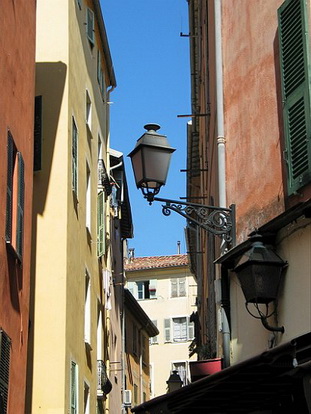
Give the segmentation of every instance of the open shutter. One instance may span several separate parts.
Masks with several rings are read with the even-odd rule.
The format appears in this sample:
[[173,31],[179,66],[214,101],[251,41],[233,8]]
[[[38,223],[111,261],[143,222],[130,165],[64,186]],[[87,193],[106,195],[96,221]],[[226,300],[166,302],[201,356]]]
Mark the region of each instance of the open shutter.
[[78,160],[78,132],[76,124],[74,118],[72,118],[72,188],[76,195],[77,195],[78,185],[78,164],[77,166]]
[[164,341],[166,342],[170,342],[172,341],[171,336],[171,319],[164,319]]
[[190,322],[190,317],[187,317],[188,333],[188,340],[193,340],[194,338],[194,323],[192,322]]
[[8,392],[9,384],[10,358],[11,344],[10,339],[4,331],[0,328],[0,407],[1,413],[7,413]]
[[98,194],[97,199],[97,256],[100,257],[104,255],[105,251],[105,213],[104,209],[105,203],[105,196],[103,191],[102,191]]
[[12,237],[12,207],[13,187],[13,179],[14,157],[14,146],[13,139],[10,133],[8,133],[7,150],[7,194],[6,217],[6,241],[11,243]]
[[17,216],[16,239],[16,251],[19,258],[23,257],[22,256],[23,247],[23,243],[24,213],[24,186],[25,188],[24,179],[24,164],[23,157],[19,151],[17,155],[18,159],[18,186],[17,209]]
[[285,143],[286,147],[285,154],[288,170],[288,195],[293,194],[300,188],[311,181],[311,140],[310,133],[311,129],[310,120],[310,85],[308,64],[309,62],[309,35],[308,30],[306,5],[304,0],[286,0],[278,10],[279,29],[280,58],[283,104],[283,112],[285,139]]
[[70,389],[71,397],[70,395],[71,407],[71,414],[77,414],[77,404],[78,400],[77,391],[78,380],[77,375],[77,364],[73,361],[71,361],[71,380]]
[[87,36],[92,45],[94,45],[94,15],[93,11],[89,8],[87,8]]

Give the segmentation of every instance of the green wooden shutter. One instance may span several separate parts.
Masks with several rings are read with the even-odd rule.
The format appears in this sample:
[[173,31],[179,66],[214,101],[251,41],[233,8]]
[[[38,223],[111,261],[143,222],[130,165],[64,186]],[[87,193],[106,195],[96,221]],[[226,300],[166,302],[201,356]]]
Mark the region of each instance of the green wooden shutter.
[[105,212],[104,208],[105,204],[105,195],[103,191],[102,191],[98,194],[97,199],[97,256],[100,257],[104,255],[105,251]]
[[13,186],[13,180],[14,158],[14,146],[13,139],[10,133],[8,133],[7,150],[7,192],[6,215],[6,242],[11,242],[12,238],[12,208]]
[[78,384],[77,371],[77,364],[73,361],[71,361],[71,366],[70,377],[71,381],[70,382],[70,390],[71,410],[71,414],[77,414],[78,412],[78,403],[77,388]]
[[87,36],[91,44],[94,45],[94,15],[93,11],[89,8],[87,8]]
[[23,158],[20,152],[17,153],[18,161],[18,187],[17,192],[18,190],[17,201],[17,216],[16,239],[16,251],[19,258],[22,258],[23,245],[24,211],[24,186],[25,188],[24,179],[24,163]]
[[7,410],[8,395],[9,381],[10,361],[11,341],[7,334],[0,328],[0,408],[1,412],[5,413],[9,412]]
[[311,181],[311,142],[310,133],[311,129],[310,120],[310,90],[309,61],[309,39],[306,4],[304,0],[286,0],[278,10],[279,28],[280,58],[283,105],[283,112],[285,139],[285,158],[287,162],[288,172],[288,195],[292,194],[306,184]]

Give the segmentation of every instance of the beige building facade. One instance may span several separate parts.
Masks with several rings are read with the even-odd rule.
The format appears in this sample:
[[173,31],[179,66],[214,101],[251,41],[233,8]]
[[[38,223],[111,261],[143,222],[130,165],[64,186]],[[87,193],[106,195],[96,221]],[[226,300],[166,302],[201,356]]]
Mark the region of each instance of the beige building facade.
[[[121,409],[121,382],[110,381],[109,375],[114,379],[110,365],[111,360],[121,360],[114,353],[109,314],[114,304],[112,273],[113,253],[109,242],[111,238],[110,223],[113,217],[110,207],[111,189],[109,175],[110,164],[109,151],[109,95],[116,83],[102,14],[98,1],[72,0],[49,2],[38,0],[37,5],[36,98],[38,103],[36,117],[39,128],[37,144],[37,166],[34,179],[34,199],[32,281],[34,288],[31,319],[32,331],[32,349],[29,365],[28,413],[72,413],[117,412],[115,408],[111,411],[109,394],[114,393],[111,404]],[[120,342],[120,327],[115,332]]]
[[186,255],[174,255],[172,256],[162,256],[130,258],[125,267],[127,286],[159,331],[159,334],[150,340],[150,361],[151,397],[158,396],[167,392],[167,381],[172,371],[177,370],[185,386],[190,382],[189,361],[195,359],[195,356],[189,357],[190,352],[189,348],[194,338],[194,324],[191,320],[191,315],[196,309],[196,283],[188,267],[188,260]]

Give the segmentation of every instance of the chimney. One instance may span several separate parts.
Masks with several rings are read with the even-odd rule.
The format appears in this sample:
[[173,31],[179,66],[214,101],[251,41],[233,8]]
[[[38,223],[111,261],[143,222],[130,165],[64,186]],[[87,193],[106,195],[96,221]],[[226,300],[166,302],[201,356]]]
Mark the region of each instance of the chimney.
[[180,246],[181,242],[179,241],[177,241],[177,254],[180,254]]

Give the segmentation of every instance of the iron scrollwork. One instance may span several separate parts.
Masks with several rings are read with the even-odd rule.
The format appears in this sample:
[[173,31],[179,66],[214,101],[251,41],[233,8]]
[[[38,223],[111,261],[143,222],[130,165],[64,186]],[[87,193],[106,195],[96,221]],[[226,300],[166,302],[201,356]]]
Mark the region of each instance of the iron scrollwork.
[[211,233],[218,236],[222,236],[226,242],[234,244],[235,226],[235,205],[231,205],[229,208],[225,208],[212,206],[207,206],[198,204],[165,199],[154,197],[152,201],[158,201],[166,203],[162,205],[162,212],[165,216],[169,216],[173,210],[174,211],[185,218]]

